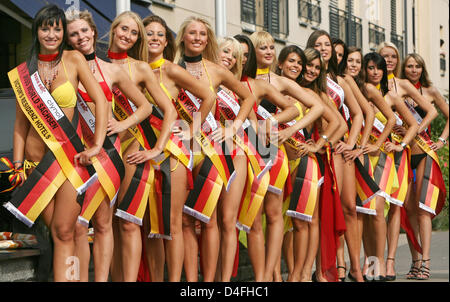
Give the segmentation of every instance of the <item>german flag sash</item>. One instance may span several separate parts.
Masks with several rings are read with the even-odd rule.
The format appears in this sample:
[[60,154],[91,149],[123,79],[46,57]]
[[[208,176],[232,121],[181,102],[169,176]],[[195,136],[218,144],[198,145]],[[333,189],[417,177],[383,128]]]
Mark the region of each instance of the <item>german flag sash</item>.
[[[117,216],[134,223],[141,225],[147,204],[150,201],[156,202],[156,199],[149,196],[152,183],[155,175],[154,166],[158,169],[160,164],[167,158],[168,154],[167,148],[161,155],[149,162],[137,165],[137,167],[127,191],[117,210],[116,215]],[[145,119],[139,124],[128,129],[139,142],[142,150],[149,150],[155,146],[157,139],[157,135],[150,121],[151,117],[159,112],[154,108],[152,114],[149,118]],[[119,120],[123,120],[132,115],[136,109],[134,105],[127,99],[119,89],[113,87],[114,103],[114,114]],[[170,192],[164,192],[164,198],[170,197]],[[163,205],[170,205],[170,198],[169,201],[164,201]],[[171,219],[161,217],[158,220]],[[159,189],[154,192],[161,192]],[[157,207],[154,204],[153,208]]]
[[150,160],[136,166],[136,169],[126,193],[118,207],[115,215],[130,222],[140,225],[142,225],[142,221],[148,201],[151,187],[154,177],[155,171],[154,167],[150,164]]
[[260,179],[256,178],[254,172],[250,163],[248,163],[248,171],[247,175],[246,184],[241,200],[240,206],[238,214],[238,220],[236,226],[239,230],[242,230],[248,233],[250,232],[252,225],[260,208],[262,204],[269,185],[270,179],[270,174],[265,173]]
[[319,164],[315,155],[309,155],[296,159],[290,171],[294,171],[298,167],[293,187],[293,190],[289,197],[290,199],[289,208],[286,212],[286,215],[295,218],[306,221],[311,222],[314,211],[318,198],[321,182],[323,182],[323,178],[320,174]]
[[[87,225],[102,201],[107,197],[110,202],[110,206],[113,206],[116,200],[120,185],[125,173],[125,169],[120,154],[120,142],[117,134],[113,136],[105,138],[102,150],[93,160],[93,165],[99,177],[97,181],[102,185],[95,184],[88,188],[83,204],[81,213],[78,221]],[[83,139],[89,147],[93,142],[95,130],[95,117],[92,113],[80,94],[77,103],[77,108],[80,113],[81,119],[80,118],[83,137]],[[88,192],[93,190],[96,192]]]
[[410,164],[410,148],[408,147],[401,152],[394,152],[394,162],[396,170],[399,186],[399,188],[391,194],[391,200],[390,198],[391,203],[402,207],[405,200],[408,189],[408,187],[413,175]]
[[[200,145],[202,152],[194,149],[194,154],[204,160],[199,172],[194,182],[193,187],[189,194],[186,202],[183,211],[188,214],[203,222],[208,223],[213,212],[217,204],[223,184],[227,191],[235,177],[234,167],[231,156],[225,143],[219,144],[212,141],[209,136],[218,125],[210,112],[205,121],[199,130],[194,135],[195,141]],[[200,107],[199,100],[189,92],[182,89],[175,104],[174,104],[180,117],[190,124],[194,122],[194,115]]]
[[[263,158],[260,155],[257,150],[258,143],[258,136],[248,120],[247,118],[242,126],[242,129],[239,129],[234,137],[234,140],[239,147],[245,152],[256,174],[258,179],[269,170],[272,165],[271,159]],[[227,120],[231,121],[236,119],[240,109],[240,106],[237,100],[228,95],[224,90],[219,88],[217,101],[217,107],[220,115],[219,120],[224,127]]]
[[373,178],[373,168],[367,154],[364,154],[364,165],[358,158],[355,160],[356,188],[357,193],[356,198],[356,212],[372,215],[376,215],[375,205],[375,197],[381,192],[377,184]]
[[161,238],[171,240],[170,225],[171,195],[170,157],[164,160],[161,165],[161,169],[154,171],[154,182],[150,185],[149,201],[150,229],[149,238]]
[[[190,171],[193,167],[193,156],[192,152],[187,144],[178,136],[172,133],[166,145],[164,152],[166,158],[171,154],[181,161]],[[164,119],[163,114],[158,107],[156,103],[146,89],[145,94],[146,98],[150,101],[153,107],[152,113],[149,118],[153,130],[157,137],[159,137],[162,128],[163,120]],[[160,86],[165,90],[164,84]],[[172,102],[176,102],[173,99]],[[169,95],[171,94],[165,93]]]
[[208,223],[213,212],[217,204],[223,184],[223,182],[218,172],[214,167],[212,162],[206,158],[201,167],[199,173],[195,179],[193,190],[190,191],[184,206],[183,211],[188,214],[205,223]]
[[[225,143],[220,144],[215,142],[210,139],[210,134],[219,127],[211,112],[209,112],[204,123],[201,125],[201,130],[194,133],[194,137],[207,157],[205,160],[209,160],[211,161],[221,177],[227,191],[235,177],[235,172],[232,160],[231,155]],[[194,113],[197,112],[200,107],[200,100],[198,99],[188,91],[182,89],[175,104],[176,109],[181,117],[190,124],[190,123],[194,122]]]
[[[393,153],[386,153],[383,142],[380,148],[381,152],[379,156],[369,156],[369,159],[374,170],[373,177],[378,186],[380,190],[377,195],[378,195],[386,199],[386,201],[390,202],[394,199],[389,195],[396,191],[399,187],[398,178],[397,173],[395,167],[395,161]],[[380,135],[384,129],[384,124],[376,117],[375,117],[371,135],[369,139],[373,143],[377,141]]]
[[[282,194],[283,189],[289,174],[289,167],[288,160],[284,145],[277,147],[270,143],[268,147],[264,146],[258,145],[258,150],[262,150],[269,151],[268,155],[274,163],[270,170],[270,181],[268,190],[273,193],[278,194]],[[256,115],[259,120],[265,120],[270,118],[271,114],[263,107],[260,104],[257,109]],[[261,156],[267,156],[267,154],[260,152]]]
[[[439,159],[435,151],[431,149],[432,142],[427,132],[425,130],[415,137],[416,144],[427,154],[424,175],[422,185],[422,190],[420,193],[419,207],[435,216],[439,214],[445,202],[446,192],[445,184],[440,166]],[[405,101],[405,103],[419,124],[422,122],[422,119],[412,105]]]
[[[37,71],[30,76],[27,64],[23,63],[8,73],[9,78],[17,98],[20,107],[36,131],[50,150],[43,159],[35,170],[35,175],[40,174],[40,177],[28,178],[25,184],[14,195],[11,201],[5,205],[17,218],[29,226],[33,224],[35,220],[50,201],[65,179],[69,180],[78,193],[78,199],[97,178],[94,167],[77,165],[74,164],[74,156],[85,149],[79,135],[80,127],[76,109],[72,123],[60,108],[42,82]],[[38,185],[39,178],[43,181]],[[47,169],[41,169],[45,165]],[[27,186],[28,191],[24,191]]]
[[342,110],[341,109],[344,104],[344,100],[345,96],[344,91],[341,86],[340,86],[334,81],[328,77],[327,78],[327,94],[329,98],[335,105],[338,110]]

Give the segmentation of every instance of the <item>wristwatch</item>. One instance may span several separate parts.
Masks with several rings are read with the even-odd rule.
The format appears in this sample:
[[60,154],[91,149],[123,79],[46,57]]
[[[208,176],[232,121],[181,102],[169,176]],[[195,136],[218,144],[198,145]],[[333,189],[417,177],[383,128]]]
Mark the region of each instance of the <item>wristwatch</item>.
[[400,144],[402,147],[402,149],[405,149],[407,145],[405,142],[401,142]]
[[442,142],[443,142],[444,146],[445,145],[447,144],[447,140],[441,137],[439,137],[438,140]]
[[327,142],[329,142],[329,140],[327,136],[323,134],[320,136]]

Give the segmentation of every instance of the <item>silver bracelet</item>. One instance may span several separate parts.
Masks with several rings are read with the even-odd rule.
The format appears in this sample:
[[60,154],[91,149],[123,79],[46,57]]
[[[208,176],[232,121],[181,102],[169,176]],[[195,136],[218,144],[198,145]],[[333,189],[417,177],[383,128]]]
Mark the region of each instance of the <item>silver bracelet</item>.
[[402,147],[402,149],[405,149],[407,145],[405,142],[401,142],[400,144]]
[[320,136],[327,142],[329,142],[329,140],[327,136],[323,134]]
[[442,142],[443,142],[444,146],[445,145],[447,144],[447,140],[441,137],[439,137],[438,140]]

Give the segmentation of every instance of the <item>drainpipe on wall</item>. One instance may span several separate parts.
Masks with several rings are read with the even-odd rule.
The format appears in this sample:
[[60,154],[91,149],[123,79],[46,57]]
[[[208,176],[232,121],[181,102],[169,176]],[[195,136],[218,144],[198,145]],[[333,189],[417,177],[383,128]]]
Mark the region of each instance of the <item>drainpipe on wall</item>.
[[407,4],[407,0],[404,0],[403,10],[404,14],[404,51],[405,57],[408,53],[408,21],[407,23],[408,18],[407,17],[408,13]]
[[123,12],[126,11],[130,11],[130,0],[116,0],[116,16],[117,16]]
[[227,31],[226,10],[226,0],[215,0],[215,16],[216,36],[219,37],[224,37],[227,35]]

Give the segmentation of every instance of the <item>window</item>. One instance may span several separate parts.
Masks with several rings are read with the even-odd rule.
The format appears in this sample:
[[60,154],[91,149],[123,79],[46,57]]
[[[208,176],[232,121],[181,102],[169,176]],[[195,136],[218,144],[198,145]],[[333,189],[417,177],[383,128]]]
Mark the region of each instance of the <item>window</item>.
[[391,0],[391,42],[396,45],[398,49],[400,54],[400,58],[398,59],[402,60],[403,57],[404,59],[404,47],[403,36],[397,34],[397,0]]
[[301,21],[303,22],[310,23],[313,25],[318,26],[321,22],[321,13],[320,0],[298,0],[298,15]]
[[274,38],[283,39],[288,35],[288,0],[241,0],[241,16],[242,26],[244,31],[252,32],[261,30],[265,30],[274,36]]
[[369,22],[369,44],[370,48],[372,51],[376,51],[376,49],[381,43],[385,41],[385,29],[373,23]]
[[362,47],[362,20],[348,12],[349,10],[343,10],[338,8],[334,6],[330,6],[330,30],[329,32],[331,37],[338,38],[345,42],[347,46],[353,46]]

